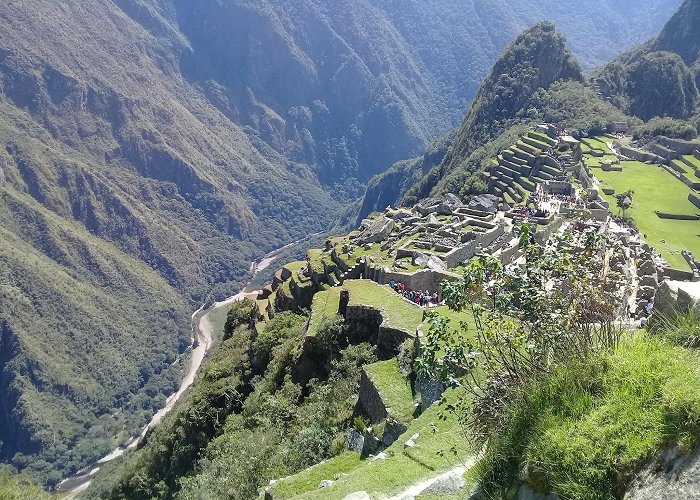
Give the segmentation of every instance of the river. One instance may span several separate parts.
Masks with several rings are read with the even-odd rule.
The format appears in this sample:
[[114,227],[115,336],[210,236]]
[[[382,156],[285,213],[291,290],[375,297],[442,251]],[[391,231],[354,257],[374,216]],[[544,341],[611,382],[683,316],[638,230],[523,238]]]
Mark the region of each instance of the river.
[[138,436],[133,437],[127,442],[117,448],[101,459],[59,483],[56,490],[64,494],[66,499],[72,499],[76,498],[89,487],[91,480],[103,465],[121,456],[129,450],[137,447],[148,431],[158,424],[174,407],[177,402],[193,383],[205,357],[212,345],[213,334],[209,314],[221,308],[252,295],[258,295],[255,291],[251,289],[251,284],[258,273],[266,269],[287,249],[321,233],[316,233],[277,249],[269,253],[251,265],[252,278],[248,285],[237,294],[226,299],[213,304],[206,309],[202,306],[192,314],[192,321],[193,337],[197,338],[196,347],[192,348],[187,372],[181,382],[179,390],[168,398],[165,406],[154,415]]

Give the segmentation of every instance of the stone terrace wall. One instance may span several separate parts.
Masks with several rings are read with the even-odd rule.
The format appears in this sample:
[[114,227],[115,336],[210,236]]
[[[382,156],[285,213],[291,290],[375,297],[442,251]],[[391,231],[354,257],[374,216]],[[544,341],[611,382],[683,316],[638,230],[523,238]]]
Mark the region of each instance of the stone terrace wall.
[[693,193],[689,193],[688,197],[689,201],[695,205],[696,207],[700,208],[700,198],[694,194]]
[[662,275],[672,281],[692,281],[694,278],[694,274],[690,271],[682,270],[669,267],[661,268]]
[[700,216],[692,214],[673,214],[657,211],[655,211],[657,216],[662,219],[683,220],[700,220]]
[[366,414],[373,424],[379,423],[388,417],[388,412],[378,390],[372,382],[364,369],[361,373],[359,388],[359,395],[357,405],[360,412]]
[[510,264],[515,261],[522,256],[522,252],[518,245],[516,244],[501,251],[499,257],[502,264],[506,265]]
[[372,307],[361,305],[352,304],[348,305],[345,317],[345,322],[348,326],[350,331],[349,338],[350,342],[354,344],[365,342],[376,344],[379,336],[379,330],[383,319],[380,311]]
[[623,155],[638,161],[642,162],[646,162],[648,161],[656,163],[663,163],[665,160],[657,155],[628,147],[616,142],[615,145],[616,149]]
[[421,411],[425,411],[429,407],[440,399],[445,390],[445,386],[438,380],[427,378],[419,375],[416,379],[415,386],[416,393],[420,394]]
[[656,141],[668,149],[669,149],[681,155],[686,155],[693,154],[694,151],[700,149],[700,144],[694,141],[692,142],[679,139],[675,139],[666,137],[658,137]]
[[554,232],[558,230],[562,226],[564,219],[560,217],[556,219],[549,225],[543,227],[543,229],[535,233],[535,240],[539,245],[544,245]]
[[462,262],[469,259],[475,255],[479,243],[478,238],[475,238],[454,249],[445,255],[444,259],[448,268],[453,268],[457,266]]

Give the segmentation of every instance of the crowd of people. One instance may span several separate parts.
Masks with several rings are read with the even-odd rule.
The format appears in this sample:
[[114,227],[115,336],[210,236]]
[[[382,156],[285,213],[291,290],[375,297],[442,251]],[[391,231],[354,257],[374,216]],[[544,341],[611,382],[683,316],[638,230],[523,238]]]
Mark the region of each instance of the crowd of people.
[[427,291],[418,291],[407,288],[403,282],[398,282],[391,280],[388,284],[392,289],[404,297],[404,298],[417,305],[425,307],[433,305],[438,305],[439,299],[437,292],[431,294]]
[[515,206],[512,211],[513,215],[522,217],[546,218],[550,215],[548,211],[538,208],[534,208],[522,206]]

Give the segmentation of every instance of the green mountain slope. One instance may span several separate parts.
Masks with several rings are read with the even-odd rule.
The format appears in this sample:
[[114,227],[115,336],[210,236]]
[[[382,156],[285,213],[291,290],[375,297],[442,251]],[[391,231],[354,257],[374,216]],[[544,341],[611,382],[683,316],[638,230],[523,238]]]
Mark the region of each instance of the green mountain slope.
[[[523,125],[537,121],[554,122],[580,129],[590,130],[616,120],[625,119],[624,114],[598,97],[593,90],[584,86],[580,67],[568,49],[564,38],[551,23],[539,23],[518,36],[512,44],[507,47],[482,85],[454,139],[444,139],[451,146],[432,168],[424,169],[425,162],[414,161],[396,165],[370,182],[358,221],[371,212],[396,203],[413,204],[427,196],[451,192],[465,196],[478,193],[485,187],[477,175],[500,148],[506,147],[521,130]],[[401,174],[401,180],[396,182],[397,173]],[[403,178],[415,182],[412,186]]]
[[[175,387],[179,366],[167,368],[189,339],[189,313],[205,301],[235,292],[245,280],[250,261],[267,251],[329,226],[345,201],[359,193],[370,176],[398,159],[420,153],[428,141],[453,128],[495,56],[520,27],[549,8],[559,20],[596,17],[584,8],[562,9],[542,0],[534,10],[526,3],[432,1],[406,7],[403,2],[348,0],[332,4],[315,0],[294,3],[275,1],[93,0],[56,2],[20,0],[0,9],[0,217],[3,300],[0,312],[3,340],[0,385],[8,390],[0,408],[0,459],[49,484],[104,452],[138,427]],[[632,25],[652,33],[670,13],[671,0],[657,9],[650,0],[641,2],[614,37],[624,49],[637,40]],[[598,43],[586,58],[591,65],[616,53],[617,45]],[[596,8],[620,20],[623,12],[613,0],[596,0]],[[597,40],[598,32],[577,37],[577,48]],[[437,158],[421,166],[426,172]]]
[[700,94],[697,89],[700,83],[700,3],[696,0],[686,0],[657,37],[619,57],[604,67],[597,76],[596,81],[604,95],[621,108],[645,120],[657,116],[687,119],[696,114],[700,115]]

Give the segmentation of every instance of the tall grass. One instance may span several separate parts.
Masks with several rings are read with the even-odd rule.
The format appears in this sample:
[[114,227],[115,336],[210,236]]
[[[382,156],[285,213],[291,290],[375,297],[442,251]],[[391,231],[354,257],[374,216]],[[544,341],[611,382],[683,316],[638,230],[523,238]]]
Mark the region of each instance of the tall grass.
[[608,499],[621,498],[630,479],[637,470],[668,444],[689,452],[696,443],[700,427],[700,378],[698,374],[699,359],[695,353],[644,333],[622,343],[614,351],[594,355],[584,360],[572,360],[558,366],[548,375],[536,381],[510,405],[507,416],[508,424],[501,435],[491,437],[485,456],[472,473],[488,498],[512,498],[523,483],[540,492],[553,491],[562,498],[581,499]]

